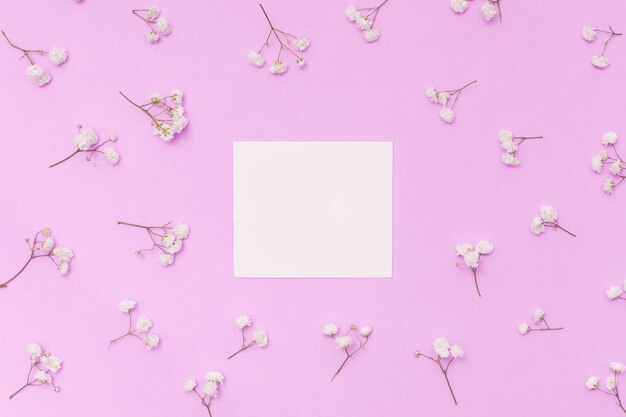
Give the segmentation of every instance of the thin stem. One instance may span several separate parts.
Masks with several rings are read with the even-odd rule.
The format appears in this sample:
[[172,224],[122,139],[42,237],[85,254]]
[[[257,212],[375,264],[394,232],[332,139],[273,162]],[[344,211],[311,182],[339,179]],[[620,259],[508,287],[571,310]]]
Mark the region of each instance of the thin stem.
[[1,284],[0,283],[0,288],[6,288],[8,284],[18,277],[26,268],[33,259],[35,259],[34,252],[32,252],[31,255],[27,261],[19,271],[11,278],[7,281]]
[[259,4],[266,19],[270,27],[270,35],[269,33],[265,45],[266,45],[269,38],[272,33],[273,33],[279,43],[281,47],[280,47],[277,59],[279,61],[282,50],[285,49],[295,56],[298,59],[302,58],[287,46],[280,38],[278,32],[282,33],[286,35],[291,36],[295,38],[296,37],[274,27],[267,13],[262,4]]
[[[441,364],[441,361],[437,362],[441,370],[444,375],[445,379],[451,394],[455,405],[458,405],[458,403],[453,390],[447,374],[447,368],[446,366],[445,370]],[[448,365],[449,367],[449,362]]]
[[140,225],[126,222],[120,221],[118,221],[117,224],[120,225],[124,225],[141,228],[148,229],[149,229],[152,227]]
[[562,230],[570,235],[574,237],[576,237],[576,235],[574,234],[562,227],[558,224],[556,224],[556,227]]
[[15,392],[9,396],[9,398],[10,400],[22,391],[31,385],[31,384],[32,383],[28,382],[25,384]]
[[480,298],[481,296],[481,295],[478,284],[477,279],[477,273],[476,268],[471,268],[472,270],[475,282],[476,289],[479,296]]
[[344,360],[341,365],[335,373],[331,379],[331,383],[335,378],[340,372],[346,364],[348,360],[349,360],[351,356],[348,353],[346,357]]
[[4,30],[0,31],[11,47],[12,47],[19,50],[23,53],[23,57],[25,56],[33,66],[35,64],[34,63],[30,57],[29,53],[35,53],[42,54],[46,52],[42,50],[30,50],[22,48],[12,43],[9,39]]
[[80,152],[84,152],[79,149],[78,149],[65,158],[60,161],[53,164],[48,167],[49,168],[55,167],[56,166],[68,160]]
[[228,360],[251,347],[255,344],[255,341],[253,341],[246,345],[244,346],[240,349],[228,357],[227,360]]

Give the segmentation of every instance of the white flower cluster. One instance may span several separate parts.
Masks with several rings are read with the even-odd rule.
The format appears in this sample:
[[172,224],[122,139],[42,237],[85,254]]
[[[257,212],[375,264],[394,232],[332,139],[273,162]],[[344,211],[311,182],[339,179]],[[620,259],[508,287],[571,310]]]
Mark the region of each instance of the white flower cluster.
[[626,300],[626,298],[622,296],[623,292],[623,290],[626,290],[626,280],[625,280],[622,288],[618,285],[611,285],[605,292],[609,300],[613,300],[618,299]]
[[162,251],[157,258],[158,263],[165,267],[171,265],[174,261],[174,257],[182,248],[184,239],[188,237],[190,230],[189,225],[179,222],[176,226],[171,227],[169,222],[162,226],[147,226],[124,222],[118,222],[118,224],[123,225],[140,228],[146,230],[150,238],[152,245],[150,248],[135,251],[135,256],[140,256],[145,252],[150,252],[156,249]]
[[187,127],[188,123],[183,105],[183,92],[179,89],[174,89],[169,96],[164,96],[159,93],[153,93],[149,95],[147,104],[138,104],[129,99],[125,94],[120,91],[120,94],[128,101],[140,110],[150,118],[153,129],[153,134],[168,142],[183,131]]
[[539,235],[545,232],[545,227],[551,227],[555,230],[560,229],[567,233],[571,236],[576,237],[575,235],[562,227],[558,222],[558,214],[556,210],[553,206],[549,205],[544,205],[540,207],[539,215],[534,217],[531,223],[530,227],[530,231],[535,235]]
[[236,328],[242,332],[242,344],[240,349],[226,359],[230,359],[240,353],[248,349],[253,346],[257,346],[263,348],[267,346],[269,340],[266,331],[261,329],[253,331],[252,340],[253,341],[247,342],[245,334],[246,329],[252,325],[252,321],[250,317],[246,315],[243,315],[236,317],[234,321]]
[[608,58],[604,55],[606,51],[609,42],[616,36],[620,36],[623,34],[615,32],[611,26],[609,26],[609,30],[603,30],[595,28],[591,26],[585,26],[582,28],[581,35],[584,40],[590,43],[595,41],[599,33],[608,34],[609,38],[605,42],[601,54],[592,56],[591,61],[592,65],[598,68],[603,69],[609,66],[610,62]]
[[158,43],[162,36],[166,36],[170,34],[172,30],[166,18],[162,16],[159,6],[152,6],[147,9],[140,9],[132,10],[131,12],[145,22],[149,28],[149,30],[146,36],[149,43]]
[[[615,144],[619,136],[614,132],[608,132],[602,136],[601,144],[606,147],[591,159],[591,169],[597,173],[601,173],[605,165],[608,166],[612,177],[605,178],[603,185],[604,192],[608,194],[613,194],[614,190],[626,179],[626,174],[624,170],[626,167],[626,161],[622,160],[617,151]],[[614,156],[609,154],[609,148],[612,149]]]
[[[501,22],[500,5],[500,0],[486,0],[481,6],[481,10],[483,18],[488,21],[492,20],[496,15],[500,16],[500,20]],[[455,13],[462,14],[468,9],[469,5],[469,0],[450,0],[450,7]]]
[[380,9],[387,1],[382,1],[384,2],[375,7],[363,8],[357,9],[355,5],[350,4],[345,11],[345,15],[348,20],[356,25],[358,29],[362,31],[363,38],[366,42],[371,43],[377,40],[380,36],[379,30],[373,27],[375,21]]
[[417,351],[413,354],[417,358],[422,357],[422,356],[429,359],[436,364],[442,372],[446,381],[455,404],[458,404],[450,382],[448,376],[448,371],[451,364],[455,359],[464,357],[464,350],[459,345],[451,345],[447,338],[443,337],[436,338],[432,345],[435,353],[435,357],[432,357],[426,354]]
[[120,156],[116,149],[110,146],[102,148],[105,144],[117,141],[117,135],[109,135],[106,141],[95,147],[99,140],[97,133],[91,128],[83,129],[83,125],[78,124],[78,132],[74,138],[75,151],[64,159],[49,166],[51,168],[61,164],[79,153],[87,153],[86,161],[91,161],[94,154],[100,153],[104,155],[106,159],[111,165],[115,165],[119,162]]
[[269,46],[269,39],[273,34],[279,45],[279,50],[276,58],[269,67],[269,71],[275,75],[279,75],[285,73],[289,66],[281,60],[281,53],[286,50],[296,58],[296,64],[302,68],[305,64],[305,59],[297,52],[304,52],[310,45],[310,41],[307,37],[301,36],[295,36],[274,27],[269,18],[262,5],[260,5],[263,12],[270,27],[266,40],[258,51],[250,51],[248,55],[248,60],[250,64],[258,68],[263,67],[265,63],[265,59],[261,53],[265,47]]
[[519,161],[516,156],[519,147],[524,141],[532,139],[541,139],[541,136],[533,136],[529,137],[521,136],[514,136],[511,131],[506,129],[499,132],[499,140],[502,148],[505,152],[502,157],[502,161],[505,165],[514,166],[519,165]]
[[[151,350],[158,347],[160,340],[159,335],[149,332],[153,325],[152,319],[145,315],[140,315],[135,324],[134,329],[133,328],[132,311],[137,305],[136,301],[129,299],[125,299],[120,302],[118,308],[123,314],[128,314],[129,320],[128,332],[115,339],[111,340],[109,347],[113,344],[126,337],[132,336],[142,340],[147,350]],[[145,336],[140,336],[141,333]]]
[[43,351],[39,344],[35,343],[29,343],[26,347],[26,352],[28,353],[30,362],[30,369],[28,374],[27,381],[24,385],[8,398],[11,399],[24,389],[31,386],[41,386],[49,384],[52,386],[55,392],[59,392],[61,388],[53,383],[53,374],[60,372],[62,365],[62,359],[54,355],[47,351]]
[[[337,348],[344,350],[346,357],[341,365],[332,377],[331,382],[340,373],[350,358],[363,348],[368,342],[373,330],[371,326],[366,325],[359,327],[355,325],[351,325],[347,333],[343,335],[338,335],[339,329],[337,325],[333,323],[329,323],[324,326],[322,331],[322,335],[334,339]],[[354,343],[355,338],[359,345],[350,352],[350,348]]]
[[39,86],[43,86],[47,84],[51,81],[51,75],[45,71],[42,67],[33,61],[33,55],[47,55],[51,63],[56,66],[61,65],[67,61],[68,55],[66,49],[59,47],[52,47],[49,51],[39,50],[31,50],[22,48],[12,43],[4,31],[0,31],[11,47],[12,47],[18,50],[23,54],[22,57],[26,57],[30,64],[27,68],[26,74],[29,79]]
[[[456,255],[464,258],[464,260],[466,265],[472,270],[475,282],[477,292],[480,298],[481,295],[477,281],[477,269],[481,255],[487,255],[493,253],[494,246],[489,241],[481,240],[474,246],[468,243],[464,243],[456,245]],[[461,265],[457,263],[457,267]]]
[[183,390],[186,392],[195,392],[200,399],[201,403],[207,410],[210,416],[211,414],[212,416],[210,408],[212,399],[217,397],[219,386],[224,384],[225,379],[222,373],[217,371],[208,371],[204,378],[204,383],[202,391],[205,395],[201,395],[196,389],[197,384],[195,379],[189,379],[183,383]]
[[27,238],[25,240],[30,250],[30,256],[19,272],[5,282],[0,284],[0,288],[6,288],[8,284],[18,277],[34,259],[43,258],[48,258],[54,263],[61,274],[66,274],[69,270],[69,264],[74,255],[73,251],[69,248],[65,247],[56,247],[55,239],[53,238],[51,229],[45,227],[36,233],[32,241]]
[[592,376],[588,378],[585,384],[586,388],[590,390],[597,390],[615,397],[618,406],[624,411],[624,407],[618,389],[618,374],[622,374],[626,369],[626,365],[620,362],[614,361],[609,364],[609,368],[612,373],[605,378],[605,385],[606,391],[601,389],[599,386],[600,378],[597,376]]
[[519,333],[523,335],[527,334],[532,331],[551,331],[562,330],[564,327],[554,328],[550,327],[547,323],[545,319],[545,312],[541,308],[537,307],[533,312],[533,322],[538,325],[542,325],[546,327],[537,327],[533,328],[526,323],[521,323],[518,327]]
[[[428,87],[425,93],[431,102],[441,105],[442,107],[439,114],[441,119],[447,123],[452,123],[456,117],[453,109],[462,91],[469,86],[477,82],[478,81],[473,81],[460,88],[451,90],[438,90],[434,87]],[[448,106],[449,100],[454,97],[452,105]]]

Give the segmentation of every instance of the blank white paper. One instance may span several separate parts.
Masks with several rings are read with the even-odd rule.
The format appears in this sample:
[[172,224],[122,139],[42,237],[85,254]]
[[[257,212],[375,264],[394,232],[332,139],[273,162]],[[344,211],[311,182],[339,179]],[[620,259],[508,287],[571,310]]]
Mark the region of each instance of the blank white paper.
[[392,276],[392,189],[393,149],[392,142],[306,142],[242,141],[233,143],[234,276],[245,278],[387,278]]

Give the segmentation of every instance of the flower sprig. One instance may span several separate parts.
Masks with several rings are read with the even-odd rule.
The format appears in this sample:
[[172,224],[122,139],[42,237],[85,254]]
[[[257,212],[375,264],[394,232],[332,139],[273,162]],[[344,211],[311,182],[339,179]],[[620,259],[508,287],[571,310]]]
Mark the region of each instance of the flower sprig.
[[[601,173],[605,165],[609,166],[609,170],[613,176],[605,179],[603,186],[604,192],[608,194],[613,194],[614,190],[626,179],[626,176],[623,171],[626,167],[626,162],[620,156],[615,146],[618,136],[615,132],[608,132],[602,136],[601,143],[606,147],[591,159],[591,169],[597,173]],[[608,148],[610,147],[613,151],[614,155],[609,155]]]
[[598,34],[601,33],[609,35],[603,46],[601,54],[593,56],[591,60],[591,64],[596,67],[602,69],[606,68],[610,63],[609,59],[604,55],[606,51],[607,47],[609,43],[614,37],[623,35],[622,33],[618,33],[613,30],[612,26],[609,25],[609,30],[603,30],[590,26],[583,26],[581,34],[584,40],[588,42],[594,42]]
[[558,218],[558,214],[556,210],[553,206],[549,205],[544,205],[540,207],[540,211],[539,216],[535,216],[532,221],[530,226],[530,230],[533,234],[538,235],[542,234],[545,230],[546,227],[552,227],[555,231],[559,229],[565,232],[571,236],[576,238],[576,235],[567,230],[561,226],[557,220]]
[[521,144],[527,140],[540,139],[544,136],[514,136],[510,130],[501,130],[499,133],[499,139],[501,146],[505,151],[505,153],[502,157],[502,161],[505,165],[514,166],[519,165],[519,160],[516,158],[518,149]]
[[[438,90],[434,87],[428,87],[426,91],[426,96],[433,102],[442,105],[440,112],[441,119],[448,123],[452,123],[455,118],[455,114],[453,110],[461,93],[464,89],[477,82],[477,80],[474,80],[459,88],[448,90]],[[453,96],[454,98],[452,105],[448,107],[448,102]]]
[[161,12],[159,6],[152,6],[147,9],[137,9],[131,10],[132,13],[146,23],[149,28],[149,32],[147,34],[147,40],[151,43],[156,43],[160,40],[160,36],[167,36],[172,32],[171,28],[164,16],[160,16]]
[[[502,21],[502,17],[500,4],[500,0],[486,0],[481,6],[481,10],[484,20],[489,21],[493,19],[497,14],[501,23]],[[462,14],[466,11],[469,6],[469,0],[450,0],[450,6],[453,11],[458,14]]]
[[140,256],[145,252],[150,252],[157,249],[161,252],[157,259],[160,264],[165,267],[171,265],[174,261],[174,255],[182,249],[183,240],[187,238],[189,234],[189,226],[183,223],[178,223],[175,227],[170,227],[171,221],[161,226],[147,226],[119,221],[116,224],[140,228],[144,229],[148,234],[152,244],[151,248],[136,250],[134,255]]
[[61,388],[53,382],[53,374],[58,373],[62,365],[62,359],[54,355],[47,351],[43,352],[41,346],[35,343],[31,343],[26,346],[26,351],[29,355],[30,361],[30,366],[26,380],[26,383],[15,392],[9,396],[9,400],[13,398],[28,387],[39,386],[50,384],[56,393],[60,392]]
[[609,367],[611,374],[605,378],[605,390],[599,387],[600,378],[597,376],[592,376],[588,378],[585,385],[590,390],[596,390],[615,397],[618,407],[626,414],[626,409],[623,403],[618,390],[618,374],[622,374],[626,369],[626,365],[620,362],[610,362]]
[[[152,320],[147,315],[140,315],[133,328],[132,310],[136,307],[137,303],[134,300],[126,299],[121,301],[118,308],[121,312],[128,315],[129,321],[129,326],[126,333],[110,341],[109,348],[114,344],[123,339],[130,336],[134,337],[142,341],[146,347],[147,350],[151,350],[157,348],[160,342],[160,337],[156,334],[147,332],[152,328],[153,324]],[[145,334],[145,336],[141,336],[138,334]]]
[[101,150],[102,146],[117,141],[117,135],[109,135],[106,141],[94,147],[98,142],[99,138],[95,131],[91,128],[83,129],[83,125],[79,124],[77,125],[78,132],[74,138],[75,151],[65,158],[49,166],[49,168],[59,165],[80,153],[87,153],[85,160],[89,162],[96,153],[100,153],[103,154],[111,165],[116,165],[119,161],[120,157],[115,148],[109,146]]
[[45,72],[42,67],[34,62],[32,55],[47,55],[53,65],[58,66],[66,62],[68,56],[67,52],[64,48],[56,47],[52,47],[49,52],[41,49],[34,50],[22,48],[14,44],[8,37],[4,31],[0,31],[10,46],[22,52],[20,59],[25,57],[29,61],[30,65],[27,69],[26,75],[30,80],[34,81],[36,85],[41,86],[48,84],[51,80],[51,75]]
[[25,241],[29,249],[30,253],[29,257],[26,262],[16,274],[5,282],[0,284],[0,288],[5,288],[22,273],[33,260],[41,258],[47,258],[54,263],[61,274],[66,274],[69,270],[69,263],[74,255],[72,250],[66,247],[55,248],[56,243],[49,228],[44,228],[37,232],[32,240],[26,237]]
[[623,287],[618,286],[620,285],[611,285],[606,291],[607,298],[612,301],[617,299],[626,300],[626,297],[623,296],[623,289],[626,290],[626,281],[625,279],[623,286]]
[[194,392],[200,400],[202,405],[206,408],[210,417],[212,417],[211,406],[212,400],[218,396],[218,390],[220,385],[223,385],[225,379],[222,373],[217,371],[208,371],[204,378],[204,383],[201,394],[197,389],[197,384],[195,380],[191,379],[184,382],[183,386],[184,392]]
[[[456,247],[456,255],[463,257],[465,263],[472,271],[474,278],[476,289],[480,298],[481,296],[477,279],[477,271],[480,257],[483,255],[487,255],[493,253],[494,246],[489,241],[481,240],[474,246],[467,243],[458,244]],[[457,262],[457,267],[461,267],[461,264]]]
[[230,359],[242,352],[254,346],[261,348],[265,348],[268,344],[268,337],[267,332],[261,329],[254,331],[252,337],[252,341],[248,342],[245,333],[246,329],[252,325],[252,321],[250,317],[246,315],[242,315],[235,318],[234,322],[237,329],[241,331],[242,335],[242,341],[241,348],[227,358]]
[[175,135],[179,134],[187,127],[188,123],[183,105],[183,91],[176,89],[168,96],[163,96],[159,93],[152,93],[148,98],[148,102],[144,104],[138,104],[134,102],[121,91],[118,92],[129,102],[150,118],[153,129],[153,134],[168,142],[173,139]]
[[433,348],[437,357],[435,358],[418,351],[414,352],[414,356],[418,358],[423,356],[436,364],[442,372],[446,381],[448,387],[456,406],[458,403],[450,382],[448,374],[450,365],[455,359],[459,359],[463,357],[464,353],[463,349],[457,345],[450,345],[449,341],[444,337],[439,337],[433,343]]
[[262,67],[266,61],[261,53],[265,47],[269,46],[269,41],[273,34],[279,45],[277,57],[272,63],[268,70],[275,75],[286,73],[288,65],[281,60],[281,55],[284,50],[292,54],[296,59],[296,64],[301,67],[305,65],[305,61],[303,57],[299,55],[296,51],[301,52],[305,51],[310,46],[310,42],[308,38],[295,36],[277,28],[273,25],[269,17],[262,4],[259,5],[270,27],[269,32],[266,39],[261,47],[258,51],[251,51],[248,55],[248,59],[251,64],[256,67]]
[[553,328],[549,326],[545,319],[545,312],[541,308],[537,307],[533,312],[533,320],[534,324],[540,325],[546,327],[531,327],[526,323],[522,323],[518,326],[518,330],[520,334],[525,335],[533,331],[556,331],[564,329],[564,327]]
[[[331,379],[332,382],[345,366],[350,358],[354,356],[358,352],[363,349],[368,342],[373,329],[369,326],[363,326],[359,329],[356,325],[351,325],[347,333],[342,336],[337,336],[339,330],[337,325],[330,323],[323,327],[322,335],[332,338],[335,342],[336,346],[344,351],[346,355],[346,357]],[[349,347],[353,345],[353,337],[358,341],[359,345],[351,351]]]
[[380,36],[379,30],[373,27],[379,12],[380,8],[388,2],[388,0],[384,0],[382,3],[375,7],[359,8],[351,4],[346,8],[345,13],[346,18],[351,22],[355,23],[358,28],[362,31],[364,40],[369,43],[376,41]]

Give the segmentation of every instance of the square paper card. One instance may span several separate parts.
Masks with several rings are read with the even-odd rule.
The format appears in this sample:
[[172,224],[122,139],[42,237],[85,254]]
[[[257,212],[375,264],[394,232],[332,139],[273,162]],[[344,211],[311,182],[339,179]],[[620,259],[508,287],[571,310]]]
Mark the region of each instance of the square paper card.
[[233,142],[233,160],[234,276],[250,278],[387,278],[392,276],[392,180],[393,142]]

